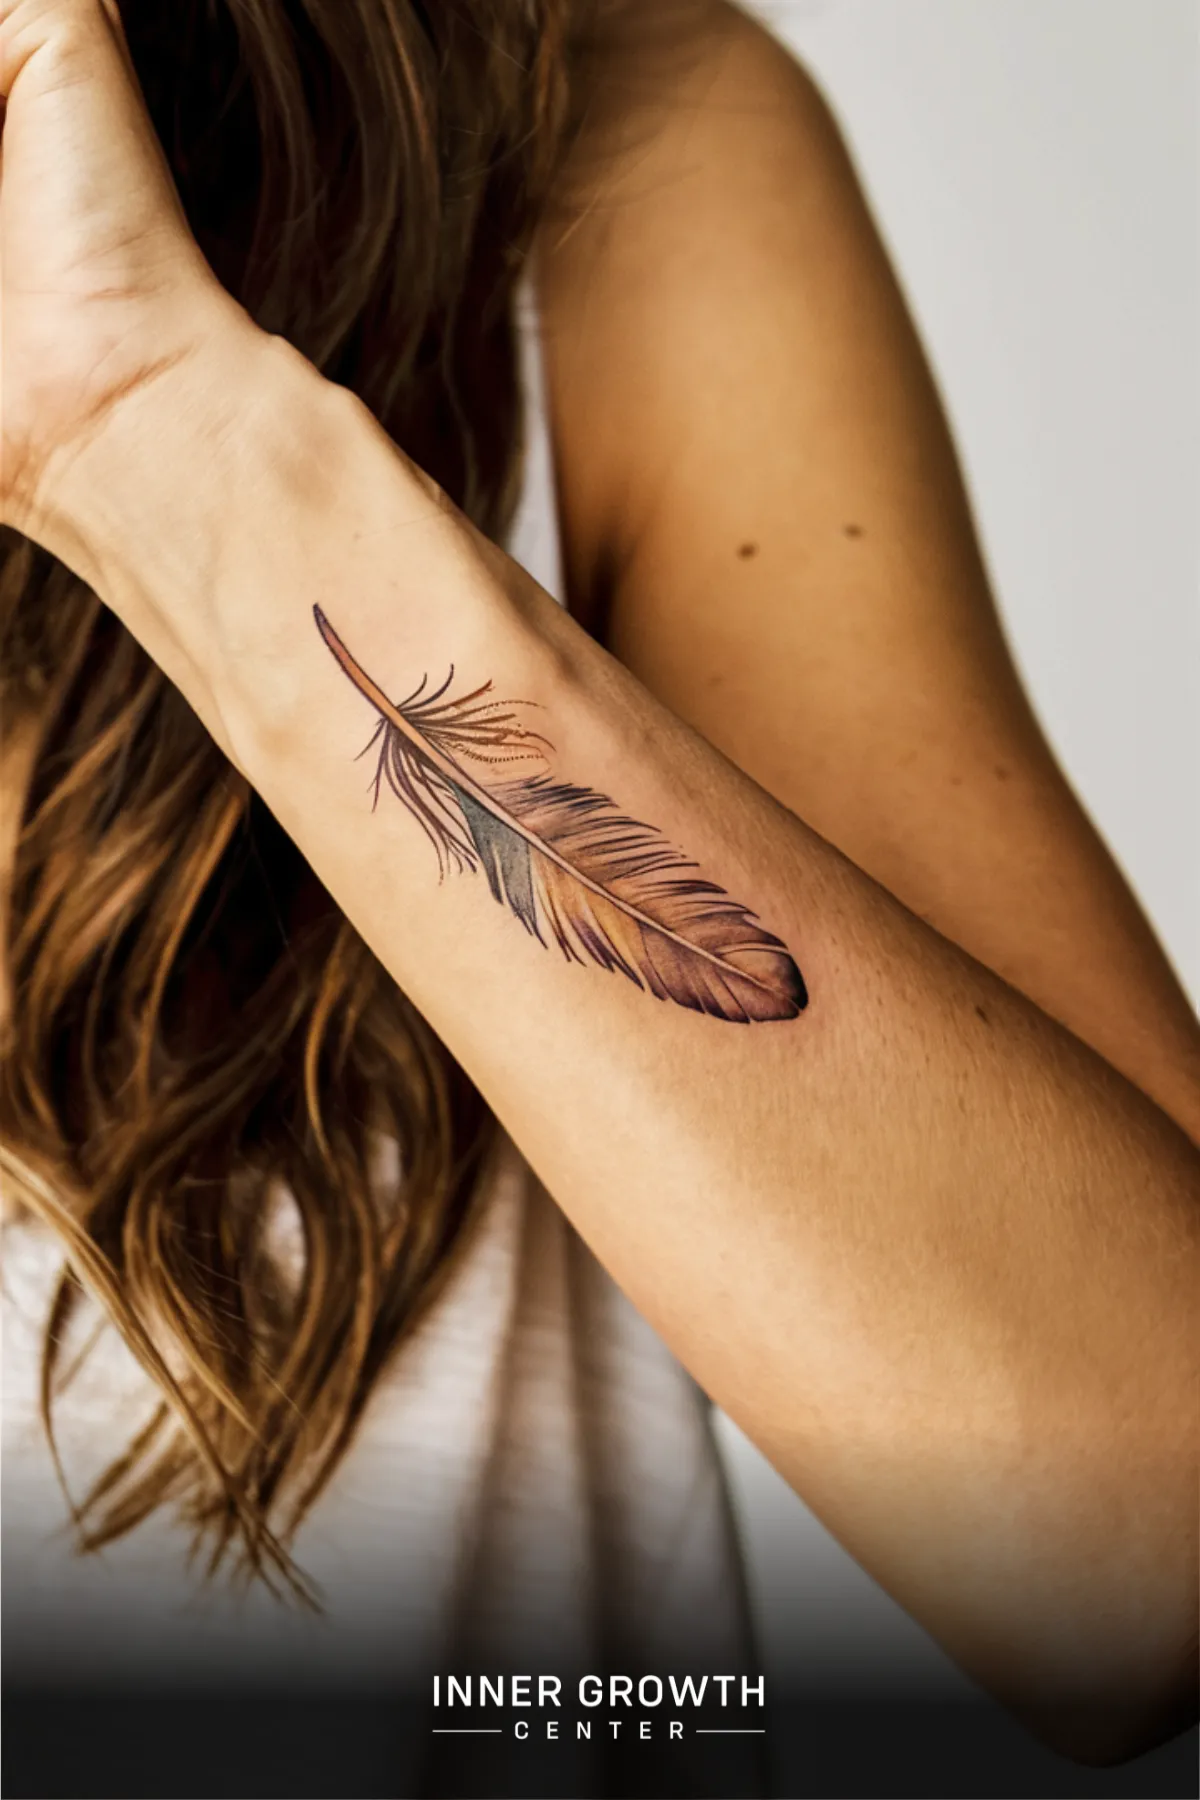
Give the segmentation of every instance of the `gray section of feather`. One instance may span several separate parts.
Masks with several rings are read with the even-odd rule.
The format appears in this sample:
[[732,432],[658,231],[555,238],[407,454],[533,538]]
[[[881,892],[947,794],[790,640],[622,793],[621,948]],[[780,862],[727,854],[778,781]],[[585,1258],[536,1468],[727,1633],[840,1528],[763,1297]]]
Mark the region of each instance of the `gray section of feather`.
[[475,800],[473,796],[455,783],[448,783],[453,789],[494,898],[502,904],[507,903],[529,932],[543,942],[538,926],[530,845],[525,839]]

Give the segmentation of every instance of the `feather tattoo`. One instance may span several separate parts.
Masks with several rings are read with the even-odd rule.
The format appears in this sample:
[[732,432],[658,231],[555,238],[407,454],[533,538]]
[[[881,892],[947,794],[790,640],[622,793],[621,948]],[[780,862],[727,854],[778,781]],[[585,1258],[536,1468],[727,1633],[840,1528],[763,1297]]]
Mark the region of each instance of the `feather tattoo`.
[[[568,960],[617,972],[656,997],[720,1019],[741,1023],[793,1019],[808,1003],[804,980],[785,944],[671,845],[660,832],[621,813],[613,801],[598,791],[554,779],[547,760],[550,742],[522,721],[527,702],[491,699],[491,681],[458,698],[448,698],[454,668],[440,686],[426,692],[427,678],[403,701],[393,702],[362,668],[318,606],[313,615],[324,642],[347,677],[380,715],[363,755],[378,749],[372,788],[376,806],[385,785],[405,806],[433,844],[441,874],[483,872],[493,895],[544,948],[554,943]],[[511,773],[507,765],[523,765],[529,773]]]

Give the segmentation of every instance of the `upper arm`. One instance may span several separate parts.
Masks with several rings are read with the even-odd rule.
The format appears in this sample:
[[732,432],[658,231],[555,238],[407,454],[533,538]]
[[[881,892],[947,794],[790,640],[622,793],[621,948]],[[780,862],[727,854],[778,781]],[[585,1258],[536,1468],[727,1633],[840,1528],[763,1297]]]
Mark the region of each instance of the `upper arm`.
[[835,122],[807,75],[764,31],[727,6],[689,0],[690,34],[625,79],[618,51],[568,179],[582,187],[571,222],[547,226],[539,252],[539,279],[569,590],[579,614],[659,697],[911,907],[1063,1021],[1195,1131],[1200,1060],[1194,1019],[1143,916],[1051,757],[1018,681],[1000,629],[949,433],[925,359]]

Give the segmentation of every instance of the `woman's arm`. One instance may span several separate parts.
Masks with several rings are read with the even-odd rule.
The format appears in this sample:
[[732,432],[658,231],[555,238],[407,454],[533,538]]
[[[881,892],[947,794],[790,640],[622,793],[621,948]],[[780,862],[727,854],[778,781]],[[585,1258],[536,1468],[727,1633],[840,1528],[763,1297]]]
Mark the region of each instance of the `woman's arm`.
[[[542,233],[539,285],[571,606],[654,694],[909,906],[1068,1026],[1200,1138],[1200,1027],[1135,901],[1054,761],[1023,692],[1000,628],[948,430],[927,364],[834,120],[810,80],[779,44],[723,0],[678,0],[686,43],[623,18],[584,135],[564,176],[566,218]],[[1163,769],[1163,830],[1192,828],[1170,805],[1171,768]],[[1118,690],[1105,697],[1116,739],[1132,729]],[[636,85],[618,71],[647,70]]]
[[[1153,1102],[1043,1012],[912,914],[666,710],[430,488],[358,405],[203,286],[171,290],[180,352],[161,355],[45,460],[8,493],[8,514],[87,577],[174,678],[301,847],[332,893],[461,1060],[584,1237],[709,1391],[751,1434],[861,1561],[983,1681],[1016,1706],[1058,1712],[1058,1738],[1096,1755],[1131,1749],[1188,1693],[1184,1655],[1194,1624],[1196,1150]],[[754,921],[728,913],[728,932],[704,935],[690,901],[674,897],[678,931],[775,990],[777,1016],[742,1025],[659,998],[593,961],[606,939],[636,964],[636,933],[561,878],[528,890],[510,843],[471,812],[514,766],[474,760],[455,815],[508,901],[497,905],[482,874],[439,870],[429,834],[385,783],[375,812],[361,750],[391,703],[455,665],[451,698],[485,684],[543,738],[550,778],[599,790],[696,861],[700,873],[785,945],[808,986],[802,1012],[777,947],[745,948]],[[423,737],[425,772],[467,752],[410,705],[390,721]],[[553,945],[555,911],[575,920],[572,962]],[[15,191],[6,126],[5,207]],[[356,685],[339,642],[366,674]]]
[[[63,480],[55,502],[96,586],[178,680],[370,943],[458,1056],[585,1238],[690,1367],[876,1576],[986,1682],[1017,1700],[1081,1689],[1106,1708],[1152,1707],[1178,1675],[1193,1610],[1196,1151],[1157,1107],[1037,1008],[920,921],[671,715],[417,477],[357,402],[249,327],[225,326],[199,358],[128,399]],[[386,785],[373,811],[369,764],[354,761],[380,720],[316,627],[317,606],[384,694],[397,700],[456,671],[451,696],[492,681],[497,699],[532,702],[553,779],[597,788],[666,837],[785,943],[802,971],[810,1002],[798,1015],[746,1026],[696,1014],[538,943],[477,876],[439,871],[431,841]]]

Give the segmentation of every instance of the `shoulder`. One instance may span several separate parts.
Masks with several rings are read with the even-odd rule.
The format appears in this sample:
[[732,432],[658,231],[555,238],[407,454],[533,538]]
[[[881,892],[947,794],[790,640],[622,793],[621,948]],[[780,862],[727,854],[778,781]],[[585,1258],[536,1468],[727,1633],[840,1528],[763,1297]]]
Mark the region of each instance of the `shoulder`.
[[[793,124],[804,118],[828,131],[833,116],[810,72],[764,24],[730,0],[657,0],[592,0],[579,17],[573,48],[574,119],[568,157],[562,172],[562,199],[570,207],[581,185],[594,198],[594,183],[616,174],[628,176],[646,153],[661,155],[699,124],[706,135],[723,129],[730,136],[790,119]],[[749,104],[752,115],[740,114],[739,101]]]
[[810,73],[763,25],[727,0],[666,0],[649,7],[641,0],[599,0],[577,42],[574,77],[575,119],[540,243],[544,270],[556,290],[574,278],[601,273],[597,260],[606,248],[650,257],[661,274],[682,245],[703,239],[713,224],[736,225],[739,239],[748,238],[752,227],[777,225],[780,205],[792,213],[805,192],[837,179],[845,194],[858,192],[851,164],[831,108]]
[[837,347],[839,327],[868,290],[889,291],[891,278],[838,124],[814,79],[762,25],[725,0],[668,0],[656,7],[606,0],[581,45],[576,74],[579,122],[535,250],[567,540],[577,591],[592,584],[595,564],[628,548],[664,466],[677,460],[681,436],[698,445],[724,432],[731,412],[742,418],[778,384],[781,352],[793,376]]

